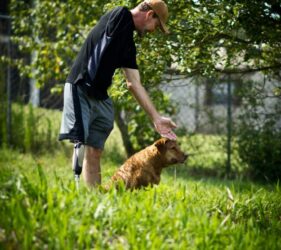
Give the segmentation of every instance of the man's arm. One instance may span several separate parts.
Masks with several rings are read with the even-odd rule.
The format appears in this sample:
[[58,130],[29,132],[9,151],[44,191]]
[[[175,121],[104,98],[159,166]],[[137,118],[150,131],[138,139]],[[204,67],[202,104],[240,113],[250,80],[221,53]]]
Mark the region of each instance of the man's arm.
[[169,118],[163,117],[159,114],[147,93],[141,83],[139,71],[135,69],[123,68],[127,83],[127,86],[129,90],[141,106],[149,116],[153,122],[156,130],[162,136],[174,140],[176,139],[176,136],[172,130],[172,129],[176,127],[176,124]]

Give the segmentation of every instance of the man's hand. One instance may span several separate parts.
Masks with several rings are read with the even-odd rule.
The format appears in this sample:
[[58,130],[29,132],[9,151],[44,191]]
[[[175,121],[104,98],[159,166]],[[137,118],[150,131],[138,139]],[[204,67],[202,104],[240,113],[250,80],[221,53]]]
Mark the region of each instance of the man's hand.
[[177,125],[169,118],[164,117],[160,117],[160,118],[155,121],[154,120],[154,125],[156,130],[161,136],[172,140],[176,140],[177,136],[176,135],[172,130],[172,129],[177,127]]
[[175,123],[169,118],[164,117],[160,116],[151,100],[146,91],[142,85],[140,79],[139,71],[135,69],[125,68],[124,67],[124,71],[127,83],[128,88],[138,102],[146,112],[152,120],[157,131],[161,136],[172,140],[176,140],[176,136],[172,129],[177,127]]

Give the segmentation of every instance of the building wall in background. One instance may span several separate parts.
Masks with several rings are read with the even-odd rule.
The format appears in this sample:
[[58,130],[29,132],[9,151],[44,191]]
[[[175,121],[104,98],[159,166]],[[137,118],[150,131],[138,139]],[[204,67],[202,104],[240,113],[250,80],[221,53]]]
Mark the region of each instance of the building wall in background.
[[[169,82],[165,81],[161,88],[169,95],[173,103],[177,104],[178,108],[178,112],[175,117],[178,126],[183,128],[190,132],[217,133],[226,132],[228,115],[227,117],[228,97],[227,88],[228,76],[222,76],[221,79],[208,79],[200,77],[194,78],[186,78],[180,75],[170,76],[165,75],[164,79],[169,79]],[[241,109],[242,101],[241,96],[238,95],[239,89],[243,84],[247,84],[251,81],[257,82],[264,87],[260,90],[264,98],[265,104],[265,109],[260,109],[259,113],[261,116],[274,110],[274,107],[280,99],[272,97],[273,90],[276,86],[281,84],[273,80],[265,79],[264,75],[255,72],[254,74],[234,75],[230,77],[231,87],[232,103],[231,107],[232,113],[232,121],[233,123],[237,122],[237,117],[244,111]]]

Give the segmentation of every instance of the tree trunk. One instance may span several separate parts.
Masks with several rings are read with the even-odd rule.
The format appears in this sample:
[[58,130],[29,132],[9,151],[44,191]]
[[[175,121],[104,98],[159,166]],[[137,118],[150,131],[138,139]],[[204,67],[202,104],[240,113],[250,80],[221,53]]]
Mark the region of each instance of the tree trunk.
[[136,151],[133,147],[133,146],[130,140],[128,132],[128,127],[126,123],[124,117],[123,119],[121,111],[120,109],[116,107],[115,110],[115,120],[120,131],[124,146],[126,151],[127,157],[129,157],[135,153]]

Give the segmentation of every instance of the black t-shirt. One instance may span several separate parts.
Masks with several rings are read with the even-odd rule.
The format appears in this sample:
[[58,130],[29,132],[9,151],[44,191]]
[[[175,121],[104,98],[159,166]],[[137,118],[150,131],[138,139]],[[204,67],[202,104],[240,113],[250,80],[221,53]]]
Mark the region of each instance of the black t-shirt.
[[138,67],[136,61],[136,49],[133,37],[133,33],[135,28],[131,12],[126,7],[116,7],[116,8],[105,14],[91,31],[78,54],[67,78],[67,82],[83,85],[84,89],[86,89],[89,95],[101,100],[108,98],[107,89],[111,84],[114,73],[117,68],[128,68],[137,69]]

